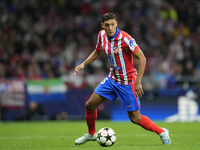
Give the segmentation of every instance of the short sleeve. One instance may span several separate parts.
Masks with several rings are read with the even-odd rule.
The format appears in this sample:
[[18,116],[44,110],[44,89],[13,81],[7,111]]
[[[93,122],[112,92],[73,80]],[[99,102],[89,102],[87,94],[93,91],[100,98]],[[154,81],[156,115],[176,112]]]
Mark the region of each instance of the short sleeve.
[[135,39],[129,36],[127,37],[125,37],[124,40],[128,47],[132,52],[134,54],[139,48],[139,47],[136,42]]
[[101,33],[100,31],[97,38],[97,41],[96,48],[94,48],[98,51],[102,50],[101,49]]

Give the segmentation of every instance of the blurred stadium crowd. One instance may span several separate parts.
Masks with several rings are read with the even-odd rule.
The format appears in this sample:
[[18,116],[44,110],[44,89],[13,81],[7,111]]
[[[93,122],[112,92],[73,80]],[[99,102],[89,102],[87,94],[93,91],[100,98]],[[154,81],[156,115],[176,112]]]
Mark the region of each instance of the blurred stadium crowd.
[[200,1],[194,0],[150,0],[152,1],[144,0],[72,0],[27,0],[23,1],[17,0],[0,0],[0,79],[14,78],[25,79],[31,79],[52,78],[59,77],[66,81],[70,86],[79,88],[87,86],[93,87],[101,81],[109,71],[108,63],[104,55],[100,59],[89,65],[75,78],[73,76],[74,67],[84,61],[90,53],[94,50],[98,33],[101,28],[100,24],[102,15],[107,12],[112,12],[116,14],[119,25],[119,29],[126,31],[134,38],[144,53],[147,59],[147,63],[144,80],[144,90],[155,88],[167,88],[177,86],[177,77],[188,77],[194,79],[200,77],[200,23]]

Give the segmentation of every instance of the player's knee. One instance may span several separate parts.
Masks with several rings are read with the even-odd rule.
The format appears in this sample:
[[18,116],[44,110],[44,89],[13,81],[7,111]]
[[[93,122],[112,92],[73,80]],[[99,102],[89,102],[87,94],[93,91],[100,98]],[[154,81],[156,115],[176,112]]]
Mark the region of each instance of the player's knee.
[[136,112],[128,112],[128,115],[132,123],[137,124],[139,124],[141,121],[142,117],[139,111],[134,111]]
[[89,105],[88,100],[85,104],[85,107],[87,110],[90,109],[90,103]]
[[135,124],[139,124],[141,122],[141,118],[139,116],[137,117],[133,116],[135,117],[131,116],[133,117],[130,117],[131,122]]
[[94,107],[88,100],[85,105],[85,108],[90,111],[92,111],[96,109],[96,107]]

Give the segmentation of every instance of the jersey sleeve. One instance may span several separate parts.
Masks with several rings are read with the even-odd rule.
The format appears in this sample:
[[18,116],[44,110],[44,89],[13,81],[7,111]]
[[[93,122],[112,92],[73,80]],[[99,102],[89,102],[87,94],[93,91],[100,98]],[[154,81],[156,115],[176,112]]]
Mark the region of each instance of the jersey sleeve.
[[98,51],[101,51],[102,50],[101,47],[101,30],[98,35],[97,40],[96,48],[94,48]]
[[130,49],[134,55],[135,51],[136,53],[138,49],[139,51],[139,47],[136,42],[135,39],[130,36],[126,36],[124,39],[124,40],[127,45],[128,49]]

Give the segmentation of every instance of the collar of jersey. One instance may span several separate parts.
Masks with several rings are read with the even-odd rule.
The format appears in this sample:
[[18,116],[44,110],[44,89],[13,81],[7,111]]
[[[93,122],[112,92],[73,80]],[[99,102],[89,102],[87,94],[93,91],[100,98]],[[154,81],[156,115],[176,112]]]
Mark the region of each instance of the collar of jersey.
[[110,40],[111,40],[115,38],[118,34],[119,32],[119,30],[116,26],[116,31],[113,37],[110,38],[106,37]]

